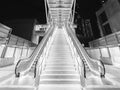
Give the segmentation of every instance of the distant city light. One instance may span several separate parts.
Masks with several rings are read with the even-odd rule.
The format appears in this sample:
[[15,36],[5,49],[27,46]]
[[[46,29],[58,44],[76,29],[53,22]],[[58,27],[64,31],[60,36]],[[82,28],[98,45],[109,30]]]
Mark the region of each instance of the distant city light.
[[102,2],[104,3],[106,1],[103,0]]

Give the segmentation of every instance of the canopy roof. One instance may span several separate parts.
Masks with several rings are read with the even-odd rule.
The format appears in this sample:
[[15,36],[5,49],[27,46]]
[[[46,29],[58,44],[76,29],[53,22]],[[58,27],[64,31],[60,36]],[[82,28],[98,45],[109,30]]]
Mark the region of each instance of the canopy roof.
[[71,19],[73,14],[74,8],[74,6],[75,0],[47,0],[48,11],[47,11],[49,14],[49,16],[53,21],[61,23],[62,22],[64,22],[70,20],[70,17]]

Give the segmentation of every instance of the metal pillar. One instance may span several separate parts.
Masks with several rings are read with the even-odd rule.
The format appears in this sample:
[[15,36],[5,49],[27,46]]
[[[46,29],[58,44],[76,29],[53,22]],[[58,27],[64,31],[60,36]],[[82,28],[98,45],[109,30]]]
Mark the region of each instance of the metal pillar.
[[45,5],[46,17],[47,25],[48,23],[48,13],[47,4],[47,0],[44,0]]
[[74,5],[72,17],[72,23],[74,23],[74,18],[75,12],[76,0],[74,0],[73,6]]

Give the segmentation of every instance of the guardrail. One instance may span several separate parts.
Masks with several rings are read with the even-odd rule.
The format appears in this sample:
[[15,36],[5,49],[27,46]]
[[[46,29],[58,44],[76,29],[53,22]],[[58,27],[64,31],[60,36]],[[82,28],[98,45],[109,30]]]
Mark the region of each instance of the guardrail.
[[116,45],[120,43],[120,31],[113,33],[108,35],[95,40],[89,42],[90,47],[96,47],[110,45]]
[[103,66],[101,68],[101,77],[105,77],[106,70],[105,69],[104,63],[100,60],[101,65],[99,66]]
[[[29,58],[19,60],[19,61],[16,66],[15,69],[15,73],[16,77],[19,77],[21,72],[23,74],[24,74],[28,72],[31,68],[35,60],[37,59],[38,55],[40,56],[41,55],[48,40],[50,36],[51,35],[52,35],[54,28],[53,30],[54,26],[53,26],[48,28],[50,30],[46,30],[49,32],[46,32],[46,34],[44,38],[43,38],[41,42],[36,48],[32,54]],[[36,74],[35,72],[34,74]],[[35,66],[36,68],[36,65]]]
[[[85,66],[83,61],[81,62],[80,63],[81,60],[79,59],[83,57],[80,55],[79,56],[77,50],[76,52],[76,47],[74,45],[72,40],[66,31],[65,29],[64,31],[65,35],[68,43],[69,43],[72,54],[72,58],[75,60],[76,64],[76,68],[80,76],[80,82],[81,80],[80,85],[82,84],[82,86],[85,86],[85,79],[84,79],[86,76],[86,71]],[[85,73],[80,73],[83,72]]]
[[[96,74],[101,76],[102,77],[106,76],[105,75],[105,69],[103,65],[100,61],[95,60],[89,57],[87,53],[84,48],[83,48],[81,44],[75,35],[73,31],[70,27],[71,26],[67,27],[69,26],[65,27],[67,28],[67,32],[71,38],[76,49],[80,57],[84,59],[89,67],[91,71],[92,72]],[[84,72],[84,75],[86,75],[86,72]],[[83,66],[86,66],[84,64],[83,62]]]
[[[81,80],[80,84],[83,86],[85,86],[85,85],[86,71],[85,66],[83,61],[79,59],[83,58],[80,52],[79,53],[79,48],[74,44],[76,44],[73,39],[74,38],[70,38],[72,37],[67,29],[65,30],[64,30],[66,35],[65,35],[67,38],[67,42],[68,40],[72,53],[73,59],[74,59],[76,63],[76,67],[80,76],[80,82]],[[78,54],[79,54],[79,55],[78,56]]]
[[49,53],[50,47],[54,39],[55,33],[55,31],[56,33],[55,28],[50,35],[48,40],[47,41],[46,45],[44,45],[45,48],[44,49],[40,58],[39,59],[41,60],[39,60],[37,64],[36,62],[35,76],[36,74],[35,79],[35,86],[39,86],[39,83],[41,82],[39,82],[41,78],[40,79],[41,73],[43,70],[44,70],[46,58],[47,58]]
[[101,60],[104,64],[109,65],[117,66],[118,68],[119,64],[120,52],[120,44],[116,45],[110,45],[95,47],[90,47],[88,48],[87,46],[86,51],[88,52],[89,56],[95,59]]

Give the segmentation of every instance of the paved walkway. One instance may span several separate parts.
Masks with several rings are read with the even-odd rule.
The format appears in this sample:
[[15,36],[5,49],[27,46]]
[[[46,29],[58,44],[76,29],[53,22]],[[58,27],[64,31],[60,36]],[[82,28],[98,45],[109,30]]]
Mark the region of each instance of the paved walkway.
[[15,65],[10,65],[12,66],[1,67],[0,70],[0,83],[8,79],[14,75]]
[[14,71],[15,69],[15,65],[9,65],[11,66],[1,67],[0,66],[0,71]]
[[[105,65],[106,71],[106,78],[108,78],[113,81],[120,83],[120,68],[113,66],[109,65]],[[8,66],[0,68],[0,83],[5,80],[9,78],[14,75],[15,65],[10,65],[12,66]]]
[[106,71],[106,77],[107,77],[115,81],[120,83],[120,68],[115,67],[110,65],[105,65]]

